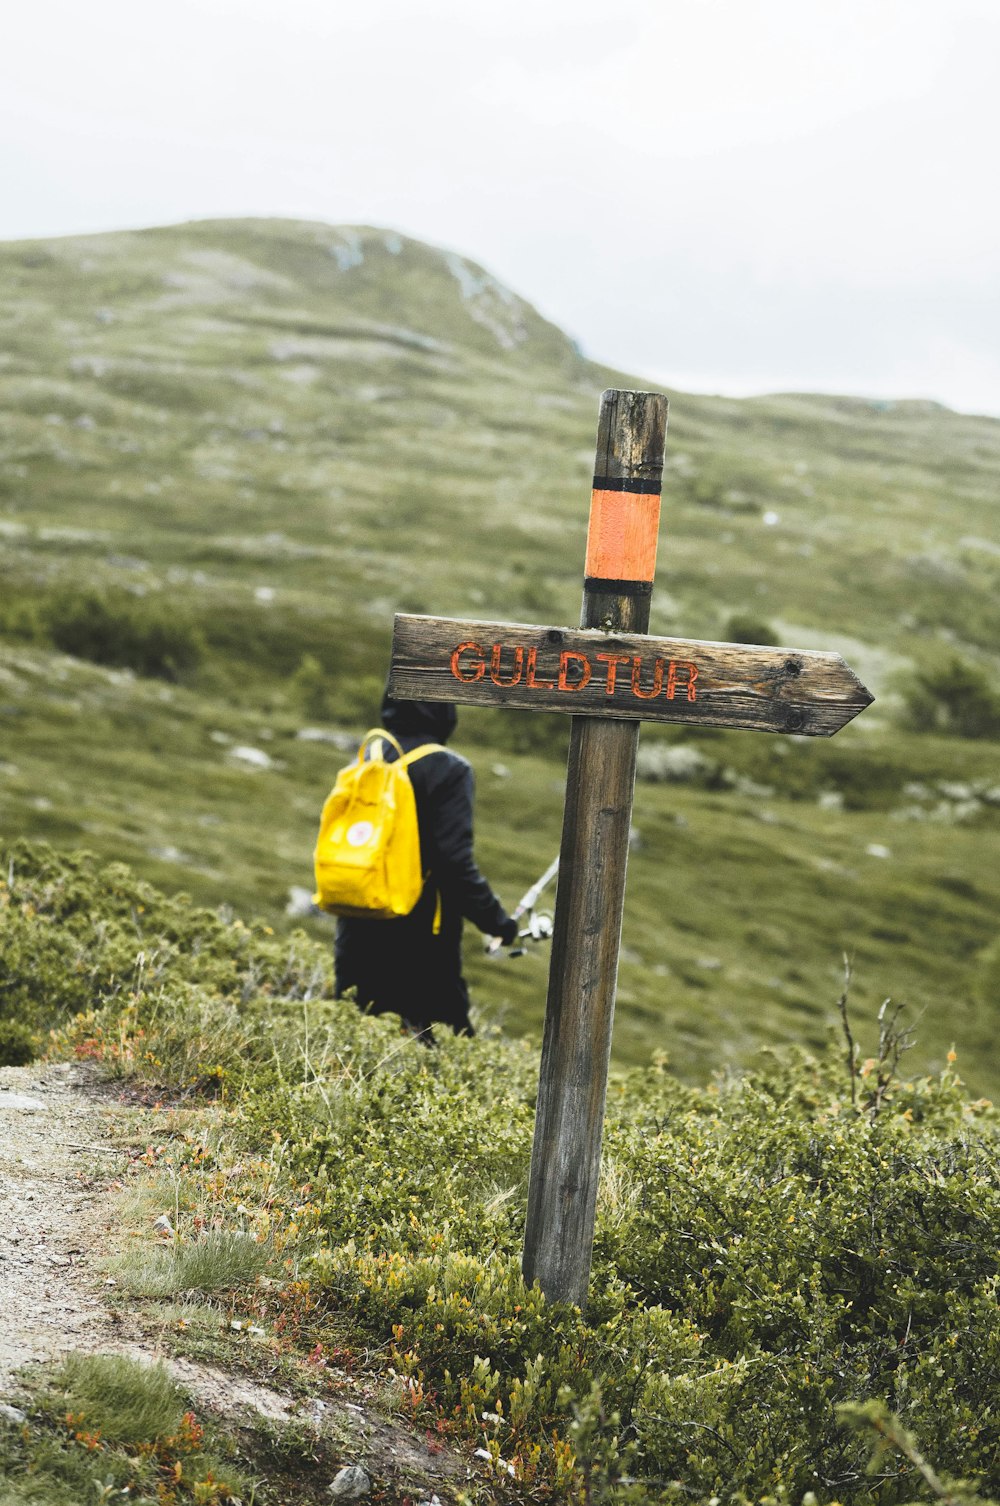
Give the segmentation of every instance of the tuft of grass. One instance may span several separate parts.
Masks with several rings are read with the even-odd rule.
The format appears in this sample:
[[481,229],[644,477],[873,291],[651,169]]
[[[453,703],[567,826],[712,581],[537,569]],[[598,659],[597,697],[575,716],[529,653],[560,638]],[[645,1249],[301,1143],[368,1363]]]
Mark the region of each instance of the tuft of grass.
[[134,1445],[176,1434],[186,1409],[186,1401],[162,1363],[145,1364],[127,1356],[111,1354],[71,1354],[63,1361],[42,1401],[42,1405],[57,1406],[82,1417],[89,1432],[100,1434],[107,1442]]
[[87,1503],[129,1500],[137,1506],[154,1506],[168,1501],[180,1506],[218,1506],[238,1499],[253,1500],[255,1488],[233,1462],[235,1447],[226,1436],[201,1424],[164,1366],[116,1354],[72,1355],[53,1368],[31,1377],[26,1420],[20,1424],[0,1418],[0,1506],[82,1506]]
[[115,1266],[119,1281],[126,1290],[136,1296],[160,1298],[184,1294],[209,1294],[236,1290],[250,1285],[267,1270],[275,1252],[267,1242],[258,1242],[252,1234],[237,1230],[209,1230],[190,1243],[177,1240],[173,1244],[128,1251]]

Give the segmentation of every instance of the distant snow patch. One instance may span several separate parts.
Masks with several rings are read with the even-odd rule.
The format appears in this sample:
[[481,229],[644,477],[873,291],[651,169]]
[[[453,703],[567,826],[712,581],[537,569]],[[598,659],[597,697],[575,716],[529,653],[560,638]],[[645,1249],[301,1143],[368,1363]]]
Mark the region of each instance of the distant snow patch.
[[336,261],[338,268],[341,272],[346,272],[362,264],[364,260],[364,252],[361,238],[357,232],[344,230],[341,234],[341,241],[329,243],[327,249],[331,257]]
[[403,244],[401,238],[392,232],[384,236],[384,244],[388,252],[394,256],[400,254],[403,248]]
[[502,349],[514,349],[529,337],[524,315],[524,306],[514,293],[487,273],[475,268],[455,253],[447,253],[444,258],[447,268],[458,283],[464,301],[472,318],[491,332]]

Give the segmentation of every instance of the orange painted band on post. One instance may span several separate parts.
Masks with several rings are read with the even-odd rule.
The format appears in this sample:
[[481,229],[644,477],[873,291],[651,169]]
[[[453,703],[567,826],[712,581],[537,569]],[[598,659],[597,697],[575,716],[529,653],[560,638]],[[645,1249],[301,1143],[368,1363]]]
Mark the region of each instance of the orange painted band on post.
[[594,488],[592,497],[586,556],[585,574],[589,578],[652,582],[655,572],[660,506],[660,495],[618,490],[603,490]]

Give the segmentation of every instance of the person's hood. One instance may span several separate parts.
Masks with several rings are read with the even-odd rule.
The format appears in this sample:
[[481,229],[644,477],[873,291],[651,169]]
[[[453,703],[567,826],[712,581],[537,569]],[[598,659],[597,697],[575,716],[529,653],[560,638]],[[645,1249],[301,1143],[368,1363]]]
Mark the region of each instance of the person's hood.
[[418,736],[427,741],[446,743],[457,725],[457,713],[454,705],[446,702],[410,701],[396,700],[386,691],[381,708],[381,722],[383,727],[398,737]]

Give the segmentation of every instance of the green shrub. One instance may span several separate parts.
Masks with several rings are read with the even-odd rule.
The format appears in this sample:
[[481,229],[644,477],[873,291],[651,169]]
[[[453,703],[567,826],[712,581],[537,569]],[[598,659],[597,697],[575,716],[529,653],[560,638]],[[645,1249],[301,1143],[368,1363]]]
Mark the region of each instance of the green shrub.
[[726,641],[752,645],[778,645],[779,641],[772,626],[764,620],[755,617],[751,614],[739,613],[730,616],[727,620],[722,636]]
[[983,950],[977,958],[977,967],[975,977],[975,988],[979,999],[984,1006],[993,1007],[1000,998],[1000,935]]
[[[155,1029],[175,1080],[218,1081],[212,1043],[228,1044],[230,1064],[237,1070],[261,1024],[241,1025],[239,1012],[250,998],[309,999],[332,992],[332,963],[327,949],[300,933],[278,940],[266,925],[253,925],[192,905],[186,895],[167,897],[135,876],[124,864],[103,864],[86,852],[63,856],[47,845],[20,842],[3,852],[0,884],[0,1019],[17,1021],[24,1030],[43,1031],[107,1006],[115,1011],[90,1039],[93,1054],[120,1064],[124,1038],[115,1023],[119,1017],[140,1007]],[[259,1049],[271,1056],[270,1040]]]
[[0,1066],[18,1066],[27,1064],[33,1060],[36,1054],[36,1039],[28,1027],[18,1021],[7,1019],[0,1019]]
[[196,667],[202,657],[203,641],[200,632],[171,605],[156,598],[136,597],[125,591],[86,591],[57,598],[46,609],[48,629],[54,645],[64,652],[99,664],[132,669],[135,673],[174,681]]
[[946,659],[930,664],[919,670],[903,684],[904,717],[907,725],[915,730],[948,733],[967,738],[992,738],[1000,736],[1000,695],[993,686],[984,670],[955,654]]
[[31,643],[44,642],[48,636],[47,627],[43,613],[37,601],[27,597],[9,596],[0,607],[0,634],[19,641]]

